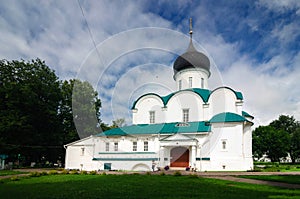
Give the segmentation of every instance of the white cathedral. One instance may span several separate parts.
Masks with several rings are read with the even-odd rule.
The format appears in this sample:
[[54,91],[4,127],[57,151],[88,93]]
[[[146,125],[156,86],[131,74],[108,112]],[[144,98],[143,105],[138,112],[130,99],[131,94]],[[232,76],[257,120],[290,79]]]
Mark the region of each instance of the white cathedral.
[[155,93],[142,94],[132,105],[132,125],[113,129],[82,139],[64,146],[66,150],[65,169],[94,170],[150,171],[155,163],[155,169],[162,169],[167,166],[172,170],[190,168],[196,171],[244,171],[253,169],[252,148],[252,133],[251,129],[253,117],[243,110],[243,94],[228,87],[221,87],[211,90],[208,86],[208,79],[210,75],[210,61],[206,55],[196,50],[192,42],[192,30],[190,30],[190,41],[187,51],[176,59],[173,65],[174,77],[178,90],[165,96],[161,96]]

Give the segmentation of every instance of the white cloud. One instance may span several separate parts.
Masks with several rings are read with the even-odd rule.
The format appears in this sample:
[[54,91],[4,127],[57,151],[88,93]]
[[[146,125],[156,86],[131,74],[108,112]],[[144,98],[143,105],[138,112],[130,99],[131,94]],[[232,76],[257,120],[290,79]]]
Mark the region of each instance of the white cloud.
[[[172,8],[172,12],[168,13],[172,6],[165,2],[159,2],[157,6],[171,6],[164,9],[164,15],[174,15],[176,8],[183,15],[183,9],[190,9],[186,15],[186,24],[177,24],[149,11],[143,1],[79,1],[82,8],[93,37],[91,37],[77,1],[9,1],[1,5],[0,12],[0,59],[30,59],[38,57],[45,61],[54,70],[61,79],[79,77],[85,80],[90,80],[100,94],[102,102],[102,118],[105,122],[122,117],[126,117],[127,121],[131,121],[130,104],[136,97],[145,92],[157,91],[166,94],[169,88],[174,89],[175,84],[172,78],[172,53],[179,54],[184,52],[188,43],[188,39],[178,32],[178,37],[172,36],[168,30],[143,32],[142,29],[130,30],[135,28],[152,27],[170,28],[172,30],[188,30],[188,18],[194,15],[194,33],[193,38],[200,42],[216,65],[212,62],[211,90],[223,83],[244,93],[245,101],[245,108],[256,117],[257,123],[264,124],[283,113],[294,115],[300,121],[300,94],[298,88],[300,55],[290,54],[289,47],[299,36],[299,23],[295,20],[275,24],[271,30],[263,30],[260,16],[269,17],[263,13],[255,13],[245,18],[236,18],[235,12],[229,12],[237,27],[233,27],[226,21],[229,26],[224,31],[240,30],[244,23],[253,31],[261,32],[261,42],[257,48],[267,52],[273,57],[264,62],[246,51],[240,51],[240,35],[235,35],[235,40],[229,41],[224,38],[224,32],[219,32],[215,22],[227,19],[220,11],[231,8],[214,5],[214,11],[207,7],[205,2],[200,1],[196,7],[188,8],[192,4],[179,1]],[[261,0],[256,5],[266,8],[270,11],[282,13],[293,10],[299,17],[300,1],[273,1]],[[95,49],[93,42],[97,43],[98,53]],[[201,46],[197,46],[198,50],[202,51]],[[269,20],[264,18],[264,23]]]
[[278,118],[279,114],[285,114],[294,115],[298,120],[300,119],[299,108],[299,103],[300,99],[299,96],[300,92],[297,88],[297,84],[300,78],[300,69],[295,68],[288,71],[274,70],[270,73],[270,69],[274,68],[274,62],[277,62],[278,56],[268,62],[258,65],[253,66],[254,62],[247,58],[243,57],[235,62],[227,71],[224,71],[223,76],[224,81],[233,88],[240,91],[244,94],[246,111],[248,111],[256,117],[255,122],[256,122],[255,126],[260,125],[266,125],[271,121]]
[[271,10],[273,10],[277,12],[287,12],[285,11],[290,10],[297,9],[299,12],[300,6],[300,1],[298,0],[271,0],[273,1],[267,0],[260,0],[256,3],[259,5],[267,8]]

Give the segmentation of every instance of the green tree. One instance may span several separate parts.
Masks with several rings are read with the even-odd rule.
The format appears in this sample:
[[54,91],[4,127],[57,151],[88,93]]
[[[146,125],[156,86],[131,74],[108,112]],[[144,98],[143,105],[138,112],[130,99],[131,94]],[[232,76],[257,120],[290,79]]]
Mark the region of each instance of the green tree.
[[113,121],[112,120],[112,124],[111,128],[117,128],[121,127],[126,126],[125,119],[124,118],[120,118],[118,119],[117,119]]
[[291,149],[293,150],[290,150],[291,158],[292,158],[292,162],[295,163],[297,159],[300,159],[300,127],[298,127],[293,133],[291,137]]
[[289,149],[290,138],[288,133],[282,130],[278,130],[274,128],[275,127],[268,125],[270,126],[260,126],[253,131],[253,152],[255,157],[261,157],[265,154],[270,158],[272,162],[279,162],[281,158],[286,157]]
[[65,151],[63,145],[79,139],[79,134],[81,138],[97,133],[101,132],[100,126],[106,130],[110,128],[108,125],[101,123],[100,114],[101,101],[98,97],[98,94],[88,82],[83,82],[79,80],[59,81],[53,70],[51,70],[41,59],[37,59],[28,62],[24,61],[12,61],[0,60],[0,153],[8,154],[12,160],[22,159],[28,163],[33,162],[50,161],[55,162],[59,159],[63,160]]
[[61,126],[63,134],[61,136],[61,144],[66,144],[75,141],[79,139],[78,133],[77,133],[73,119],[72,104],[72,94],[74,82],[75,80],[66,80],[61,82],[61,93],[62,97],[60,102],[59,111],[59,115],[62,127]]
[[288,151],[290,155],[292,162],[295,163],[296,159],[300,158],[299,157],[300,146],[299,141],[300,143],[299,137],[299,133],[300,125],[298,121],[297,122],[293,116],[280,115],[278,119],[271,122],[270,125],[271,126],[278,130],[281,130],[287,132],[290,138],[289,149]]
[[109,128],[107,124],[101,123],[100,116],[101,101],[98,97],[98,94],[88,82],[83,82],[77,79],[73,79],[69,80],[66,80],[61,83],[62,98],[59,110],[62,123],[63,133],[62,140],[63,144],[66,144],[87,136],[101,132],[101,130],[108,130]]
[[3,147],[0,148],[0,153],[5,153],[11,156],[16,156],[20,154],[27,157],[26,161],[36,161],[45,156],[50,156],[47,158],[53,158],[54,152],[57,148],[56,142],[59,130],[59,120],[57,116],[58,105],[61,97],[58,78],[52,70],[40,59],[36,59],[28,62],[23,61],[12,61],[0,60],[0,135]]
[[80,138],[88,137],[89,136],[101,132],[101,127],[100,112],[101,102],[98,97],[98,93],[94,90],[91,84],[85,81],[83,83],[79,80],[73,80],[72,103],[72,110],[75,126]]

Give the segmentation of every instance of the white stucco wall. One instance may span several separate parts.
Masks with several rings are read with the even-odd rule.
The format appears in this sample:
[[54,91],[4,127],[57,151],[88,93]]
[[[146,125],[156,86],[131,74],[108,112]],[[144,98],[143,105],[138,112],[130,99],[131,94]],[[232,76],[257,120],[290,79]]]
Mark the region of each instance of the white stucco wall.
[[165,119],[165,113],[166,112],[162,111],[162,107],[164,106],[162,101],[158,96],[149,94],[141,98],[137,103],[135,107],[136,107],[136,111],[134,112],[133,113],[133,124],[149,124],[150,122],[150,117],[149,111],[155,111],[155,123],[163,123]]
[[190,91],[183,91],[178,93],[171,97],[167,105],[166,118],[166,122],[181,122],[183,121],[183,117],[182,113],[183,109],[188,109],[189,111],[189,121],[199,121],[203,120],[203,102],[201,97],[195,93]]
[[221,87],[213,91],[210,96],[208,103],[210,106],[209,110],[209,114],[211,117],[219,113],[226,112],[230,112],[240,114],[242,113],[237,113],[237,109],[236,104],[237,101],[235,93],[231,90],[225,87]]
[[89,137],[70,144],[65,146],[66,147],[65,168],[68,169],[91,170],[97,170],[102,166],[97,163],[92,161],[94,153],[95,145],[95,137]]
[[[200,88],[207,89],[208,87],[208,79],[209,73],[206,71],[202,69],[198,68],[198,69],[193,68],[191,69],[186,69],[179,72],[174,76],[175,82],[176,80],[177,89],[180,90],[191,88]],[[189,82],[189,78],[191,77],[192,79],[192,87],[190,87]],[[179,82],[181,79],[181,89],[179,89]],[[203,88],[202,85],[201,80],[203,77]]]

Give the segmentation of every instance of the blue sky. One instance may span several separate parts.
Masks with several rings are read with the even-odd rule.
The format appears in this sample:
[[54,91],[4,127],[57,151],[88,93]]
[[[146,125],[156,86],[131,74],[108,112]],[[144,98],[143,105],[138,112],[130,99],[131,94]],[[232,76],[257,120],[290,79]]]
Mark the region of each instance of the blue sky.
[[188,45],[189,18],[193,17],[193,38],[198,50],[205,52],[213,63],[210,89],[225,85],[242,92],[244,96],[244,109],[255,116],[255,126],[264,125],[277,118],[281,114],[290,114],[300,120],[300,91],[298,87],[300,78],[300,0],[258,0],[254,1],[222,0],[213,1],[209,0],[190,1],[186,0],[168,1],[104,1],[86,1],[80,0],[58,1],[38,1],[34,0],[16,1],[3,1],[0,5],[0,59],[23,59],[28,60],[38,58],[45,60],[47,65],[52,68],[61,79],[80,78],[90,81],[97,90],[102,101],[102,120],[107,123],[124,116],[129,125],[131,121],[130,107],[133,101],[140,95],[146,92],[156,92],[162,95],[168,94],[176,89],[172,71],[172,64],[176,56],[184,52]]

